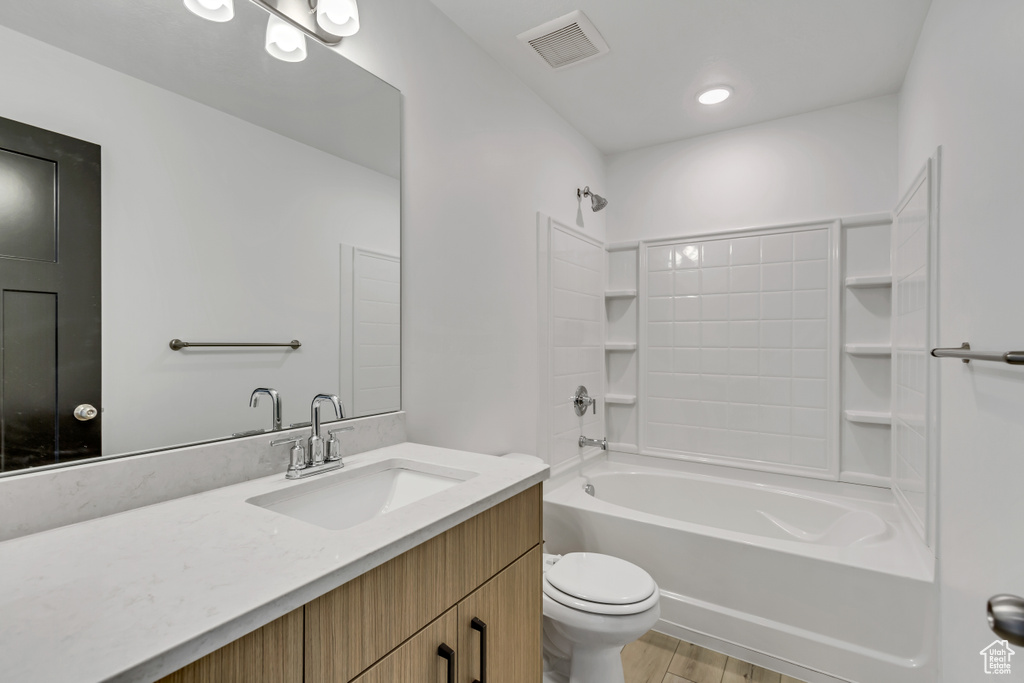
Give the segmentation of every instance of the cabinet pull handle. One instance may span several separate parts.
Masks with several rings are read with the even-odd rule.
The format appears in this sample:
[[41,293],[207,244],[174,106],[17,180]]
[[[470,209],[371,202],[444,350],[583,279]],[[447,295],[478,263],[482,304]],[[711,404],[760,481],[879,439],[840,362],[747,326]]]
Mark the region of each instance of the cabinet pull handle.
[[471,622],[471,627],[480,633],[480,679],[474,680],[474,683],[486,683],[487,679],[487,624],[475,616]]
[[444,643],[443,643],[438,646],[437,654],[447,661],[447,683],[455,683],[455,673],[454,658],[455,652],[451,647]]

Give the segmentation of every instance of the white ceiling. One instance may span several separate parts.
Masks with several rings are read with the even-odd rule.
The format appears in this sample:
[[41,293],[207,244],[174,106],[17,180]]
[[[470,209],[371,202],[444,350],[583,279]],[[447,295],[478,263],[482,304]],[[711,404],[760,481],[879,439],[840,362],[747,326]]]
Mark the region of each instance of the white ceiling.
[[[613,153],[742,126],[899,91],[932,0],[431,0],[500,63],[512,71],[605,153]],[[579,8],[592,20],[612,49],[608,55],[558,71],[551,70],[529,47],[516,39],[517,34]],[[724,104],[708,107],[696,103],[696,96],[704,87],[722,83],[735,88],[734,96]]]

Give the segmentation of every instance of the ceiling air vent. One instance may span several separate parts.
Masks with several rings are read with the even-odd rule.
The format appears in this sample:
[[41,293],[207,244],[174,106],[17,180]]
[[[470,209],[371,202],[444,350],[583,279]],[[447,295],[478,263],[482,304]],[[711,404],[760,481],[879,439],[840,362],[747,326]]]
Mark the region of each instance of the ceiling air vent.
[[589,19],[582,12],[578,10],[518,35],[518,39],[528,44],[552,69],[560,69],[595,58],[608,52],[608,45]]

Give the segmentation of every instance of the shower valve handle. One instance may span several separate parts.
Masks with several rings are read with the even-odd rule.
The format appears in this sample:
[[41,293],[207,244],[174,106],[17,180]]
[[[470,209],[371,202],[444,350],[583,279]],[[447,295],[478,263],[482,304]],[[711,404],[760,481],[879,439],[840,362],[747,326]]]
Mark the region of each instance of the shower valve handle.
[[593,414],[596,415],[596,399],[589,396],[588,389],[583,385],[579,385],[574,395],[570,397],[570,401],[577,415],[581,417],[585,414],[588,408],[593,407]]

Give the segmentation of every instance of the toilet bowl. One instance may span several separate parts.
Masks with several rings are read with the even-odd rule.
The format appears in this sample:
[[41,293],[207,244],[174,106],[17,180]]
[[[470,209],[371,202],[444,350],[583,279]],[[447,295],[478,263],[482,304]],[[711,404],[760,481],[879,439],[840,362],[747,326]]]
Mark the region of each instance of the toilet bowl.
[[623,647],[641,636],[654,626],[660,616],[659,593],[657,585],[646,571],[624,560],[595,553],[572,553],[564,556],[544,555],[543,591],[545,683],[625,683],[620,656]]

